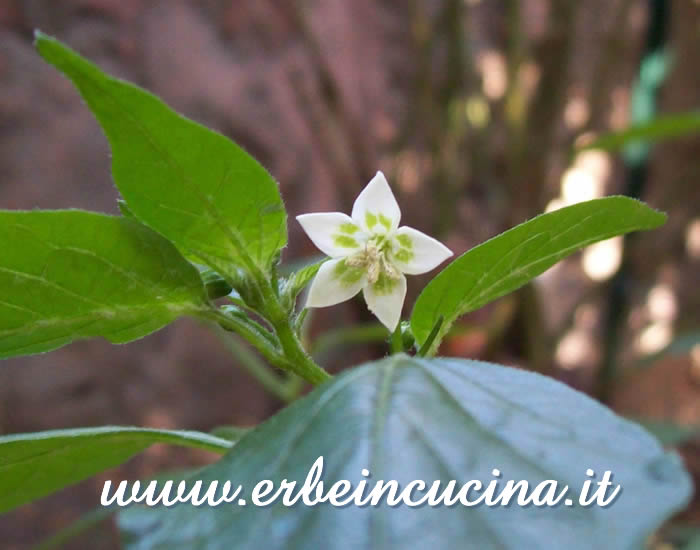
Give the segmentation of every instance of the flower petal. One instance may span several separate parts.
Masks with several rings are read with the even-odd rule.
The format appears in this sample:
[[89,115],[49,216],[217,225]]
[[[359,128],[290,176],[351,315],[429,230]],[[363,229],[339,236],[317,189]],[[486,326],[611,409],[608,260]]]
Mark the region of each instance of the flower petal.
[[348,300],[357,294],[366,283],[366,268],[347,266],[345,258],[330,260],[322,264],[311,285],[305,307],[327,307]]
[[376,283],[365,286],[363,293],[369,309],[379,320],[383,324],[392,332],[396,329],[400,319],[403,305],[406,294],[406,278],[402,275],[397,279],[392,279],[383,274],[379,278]]
[[405,226],[398,229],[394,236],[394,248],[392,254],[392,261],[401,272],[413,275],[424,273],[433,269],[453,255],[452,251],[435,239],[413,228]]
[[338,212],[316,213],[300,215],[296,218],[308,236],[319,249],[328,256],[335,258],[348,256],[359,249],[366,238],[360,227],[348,215]]
[[380,233],[384,234],[397,229],[400,221],[401,213],[397,202],[382,172],[378,171],[374,177],[367,185],[356,199],[352,211],[352,219],[366,231],[372,234]]

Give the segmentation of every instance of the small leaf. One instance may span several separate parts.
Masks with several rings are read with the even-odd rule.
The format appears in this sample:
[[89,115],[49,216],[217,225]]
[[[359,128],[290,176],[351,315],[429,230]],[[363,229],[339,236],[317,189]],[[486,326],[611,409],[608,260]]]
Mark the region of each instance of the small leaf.
[[229,283],[217,273],[208,269],[206,269],[200,272],[200,276],[206,289],[209,298],[213,300],[229,295],[233,290]]
[[310,282],[314,277],[325,260],[321,261],[304,267],[295,272],[284,282],[282,292],[284,303],[288,310],[292,308],[297,297],[301,292]]
[[538,216],[503,233],[473,248],[452,262],[425,287],[416,301],[411,318],[411,325],[417,342],[422,345],[427,339],[440,316],[445,316],[439,332],[427,354],[432,354],[457,317],[474,310],[522,286],[561,260],[584,246],[615,236],[638,230],[652,229],[664,223],[667,216],[633,199],[618,196],[598,199],[577,204]]
[[3,248],[0,258],[0,358],[44,352],[60,347],[75,340],[102,336],[114,343],[124,343],[144,336],[183,316],[209,308],[207,296],[196,268],[187,262],[171,243],[134,219],[73,210],[69,211],[0,211],[0,242]]
[[125,217],[135,217],[124,200],[118,198],[117,203],[118,207],[121,214]]
[[617,151],[637,142],[652,142],[682,137],[700,132],[700,112],[690,112],[688,113],[661,116],[647,122],[632,126],[622,131],[605,134],[578,148],[577,152],[594,149],[599,149],[611,152]]
[[60,430],[4,436],[0,437],[0,513],[4,512],[78,482],[102,471],[116,466],[155,443],[166,443],[196,448],[221,453],[232,447],[232,442],[207,434],[190,431],[175,431],[129,427],[106,427]]
[[[126,550],[254,549],[279,550],[429,549],[436,550],[532,549],[547,550],[638,549],[646,536],[689,499],[692,485],[677,456],[665,453],[657,441],[635,423],[624,420],[590,398],[558,382],[530,372],[475,361],[414,359],[402,354],[343,373],[245,435],[218,463],[200,470],[192,481],[201,479],[205,488],[214,479],[242,486],[247,505],[225,504],[218,507],[179,505],[169,509],[133,507],[118,514]],[[363,495],[369,495],[378,480],[396,480],[402,489],[415,480],[441,483],[440,493],[452,479],[457,485],[453,495],[470,480],[499,481],[500,491],[507,480],[527,481],[530,493],[544,480],[556,480],[560,491],[568,484],[573,506],[538,507],[516,505],[517,490],[509,506],[387,506],[386,497],[380,506],[350,504],[340,508],[328,504],[285,506],[280,499],[264,507],[253,506],[252,489],[261,480],[271,480],[275,492],[283,479],[296,482],[296,495],[318,457],[323,456],[323,494],[338,480],[348,480],[356,490],[361,479],[368,482]],[[580,506],[577,499],[588,469],[593,469],[598,482],[606,471],[614,472],[613,483],[624,488],[610,507]],[[426,494],[419,487],[412,496],[416,501]],[[484,493],[475,489],[467,496],[471,500]],[[494,467],[501,471],[500,479],[492,475]],[[363,468],[369,469],[369,477],[360,475]]]
[[99,121],[111,145],[113,178],[132,214],[176,244],[185,254],[196,257],[224,276],[239,267],[267,272],[278,251],[286,244],[286,216],[276,182],[259,163],[228,139],[176,113],[155,96],[133,85],[106,75],[97,67],[54,39],[36,32],[36,46],[41,56],[71,79]]

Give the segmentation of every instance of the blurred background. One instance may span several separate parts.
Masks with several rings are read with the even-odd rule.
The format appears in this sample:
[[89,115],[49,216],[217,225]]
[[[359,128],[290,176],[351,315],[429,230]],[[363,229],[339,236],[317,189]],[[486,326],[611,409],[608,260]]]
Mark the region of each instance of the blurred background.
[[[80,208],[117,213],[117,193],[110,180],[108,143],[73,87],[32,50],[33,28],[54,35],[107,70],[157,94],[178,111],[233,138],[264,164],[280,183],[289,214],[290,243],[282,260],[291,265],[318,253],[294,220],[296,214],[326,210],[350,212],[353,200],[378,168],[385,172],[402,206],[403,222],[444,241],[457,254],[543,211],[614,193],[635,196],[670,214],[667,225],[653,232],[605,241],[563,261],[524,289],[462,319],[441,349],[442,354],[489,360],[543,372],[603,400],[621,414],[643,421],[669,445],[678,447],[698,484],[700,477],[700,222],[700,133],[659,140],[653,145],[612,140],[605,150],[577,150],[601,135],[671,115],[691,114],[671,124],[670,135],[700,124],[700,2],[696,0],[352,0],[62,0],[0,0],[0,208]],[[79,342],[46,355],[3,361],[0,365],[0,434],[107,424],[210,430],[219,425],[250,426],[262,421],[304,388],[259,380],[260,361],[246,347],[194,322],[181,321],[141,341],[120,347],[100,341]],[[123,467],[0,517],[0,549],[25,549],[97,507],[103,480],[145,477],[165,469],[203,464],[215,458],[202,452],[155,446]],[[385,336],[360,299],[314,314],[306,329],[309,345],[317,359],[333,372],[386,353]],[[700,524],[700,501],[696,501],[650,542],[655,548],[689,548]],[[106,520],[67,547],[117,549],[114,527]],[[429,276],[410,278],[405,315]]]

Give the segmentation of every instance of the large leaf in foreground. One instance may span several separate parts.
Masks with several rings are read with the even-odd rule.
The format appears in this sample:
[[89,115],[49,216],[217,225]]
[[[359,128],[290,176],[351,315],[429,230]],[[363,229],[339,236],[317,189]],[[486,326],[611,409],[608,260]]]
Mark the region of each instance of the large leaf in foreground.
[[475,247],[456,259],[426,286],[416,301],[411,318],[411,327],[418,344],[423,344],[440,318],[444,319],[437,336],[427,353],[432,354],[457,317],[474,310],[518,288],[542,273],[565,257],[585,246],[615,236],[633,231],[651,229],[663,224],[667,216],[634,199],[616,196],[580,203],[538,216],[503,233]]
[[[480,362],[443,359],[415,359],[399,355],[343,373],[247,434],[219,462],[200,471],[193,479],[232,481],[233,487],[242,484],[247,505],[224,504],[218,507],[180,505],[166,509],[134,507],[119,514],[127,550],[233,549],[300,550],[320,548],[329,550],[429,548],[433,550],[505,548],[517,550],[533,548],[545,550],[605,548],[628,549],[641,542],[647,534],[690,498],[690,479],[675,455],[666,454],[655,440],[639,426],[622,419],[588,397],[541,375]],[[319,455],[324,457],[325,488],[343,478],[357,487],[363,467],[370,471],[367,493],[378,480],[396,480],[404,487],[413,480],[457,482],[459,487],[470,480],[493,481],[492,469],[499,468],[502,480],[527,480],[531,488],[545,479],[569,485],[574,505],[545,508],[530,506],[460,507],[354,506],[335,508],[327,503],[309,507],[299,502],[291,508],[278,503],[256,508],[249,499],[253,488],[260,480],[273,480],[276,490],[284,478],[302,483]],[[624,489],[612,505],[605,508],[578,506],[578,493],[590,467],[599,479],[607,469]]]
[[229,441],[203,433],[188,431],[175,431],[128,427],[107,427],[61,430],[13,435],[0,437],[0,513],[11,509],[87,478],[106,469],[116,466],[155,443],[166,443],[203,449],[221,453],[229,449],[233,444]]
[[265,272],[286,242],[286,216],[276,182],[258,162],[228,139],[178,114],[153,95],[133,85],[106,75],[100,69],[54,39],[37,32],[36,47],[43,57],[72,80],[99,121],[111,144],[113,178],[133,214],[172,241],[187,254],[197,257],[220,273],[233,273],[236,268],[254,265]]
[[197,270],[183,258],[174,246],[155,232],[132,219],[76,211],[0,211],[0,346],[0,358],[49,351],[78,339],[102,336],[115,343],[122,343],[145,336],[179,317],[210,306]]

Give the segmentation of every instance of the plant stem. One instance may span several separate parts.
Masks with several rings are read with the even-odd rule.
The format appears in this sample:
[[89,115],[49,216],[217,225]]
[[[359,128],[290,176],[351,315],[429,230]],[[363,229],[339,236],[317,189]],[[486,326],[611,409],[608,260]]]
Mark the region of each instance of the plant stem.
[[391,355],[392,354],[400,353],[404,351],[403,346],[403,340],[401,332],[401,327],[400,323],[391,335],[390,342]]
[[[314,362],[302,348],[298,339],[291,328],[290,321],[285,317],[279,318],[271,322],[281,347],[274,346],[268,339],[249,326],[246,321],[230,316],[219,310],[211,310],[200,315],[204,318],[215,322],[226,330],[237,333],[253,345],[265,358],[269,363],[283,370],[291,372],[316,385],[329,379],[330,375]],[[279,303],[275,302],[280,311],[281,309]]]
[[315,385],[319,384],[331,378],[331,375],[314,362],[313,360],[303,348],[299,339],[292,328],[288,318],[285,316],[278,320],[272,322],[274,328],[283,351],[292,368],[288,369]]
[[294,375],[290,374],[283,378],[279,376],[270,369],[270,367],[263,362],[241,341],[239,337],[222,331],[222,335],[227,346],[242,366],[268,391],[284,402],[290,403],[297,397],[300,387],[301,379]]
[[270,340],[261,334],[253,327],[245,321],[234,316],[228,315],[224,312],[220,310],[213,309],[200,314],[201,318],[214,322],[226,331],[233,332],[242,337],[254,346],[268,362],[285,370],[291,370],[286,366],[287,360],[280,352],[279,348],[271,343]]
[[286,366],[280,368],[288,370],[300,376],[312,384],[317,385],[331,378],[329,374],[312,360],[309,354],[305,351],[297,334],[293,328],[290,316],[282,305],[278,294],[264,276],[257,276],[258,288],[261,294],[262,302],[262,313],[274,330],[285,358]]

